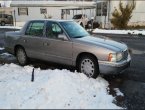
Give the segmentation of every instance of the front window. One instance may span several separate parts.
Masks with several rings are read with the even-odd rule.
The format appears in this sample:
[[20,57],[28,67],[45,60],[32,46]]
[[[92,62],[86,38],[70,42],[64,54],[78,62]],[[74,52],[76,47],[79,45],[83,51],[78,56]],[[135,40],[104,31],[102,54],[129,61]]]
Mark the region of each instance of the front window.
[[46,34],[47,38],[56,39],[60,39],[57,37],[61,34],[63,34],[63,31],[59,25],[55,22],[48,21],[50,22],[47,23]]
[[72,21],[68,22],[60,22],[60,23],[70,37],[71,38],[79,38],[84,37],[89,35],[89,33],[82,27],[77,23]]

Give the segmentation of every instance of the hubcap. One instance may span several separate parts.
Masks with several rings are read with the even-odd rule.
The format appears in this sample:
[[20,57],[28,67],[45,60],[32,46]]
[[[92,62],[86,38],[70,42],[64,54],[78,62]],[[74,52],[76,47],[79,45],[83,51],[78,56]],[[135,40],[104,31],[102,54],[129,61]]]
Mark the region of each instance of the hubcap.
[[24,64],[26,60],[26,56],[23,50],[21,49],[19,49],[17,55],[18,61],[22,64]]
[[94,67],[94,63],[89,59],[84,59],[81,63],[81,72],[85,73],[88,77],[92,77],[94,73],[94,69],[95,71]]

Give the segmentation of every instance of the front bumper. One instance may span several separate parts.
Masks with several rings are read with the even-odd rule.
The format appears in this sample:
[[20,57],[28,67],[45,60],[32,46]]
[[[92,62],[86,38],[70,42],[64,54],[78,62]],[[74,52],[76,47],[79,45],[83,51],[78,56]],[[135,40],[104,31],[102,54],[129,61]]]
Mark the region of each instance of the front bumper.
[[98,61],[99,63],[99,69],[101,74],[118,74],[122,72],[130,66],[131,58],[129,54],[127,59],[120,62],[114,63],[116,62],[110,62],[102,61]]

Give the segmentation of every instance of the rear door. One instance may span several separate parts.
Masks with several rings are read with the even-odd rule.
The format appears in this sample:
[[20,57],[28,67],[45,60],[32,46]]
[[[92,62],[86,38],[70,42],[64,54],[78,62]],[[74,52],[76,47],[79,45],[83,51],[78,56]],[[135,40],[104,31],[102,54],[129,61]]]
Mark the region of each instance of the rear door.
[[41,59],[45,56],[43,50],[43,46],[44,30],[44,23],[45,25],[44,21],[33,21],[29,23],[24,36],[21,37],[20,42],[24,47],[26,52],[28,56],[28,57]]

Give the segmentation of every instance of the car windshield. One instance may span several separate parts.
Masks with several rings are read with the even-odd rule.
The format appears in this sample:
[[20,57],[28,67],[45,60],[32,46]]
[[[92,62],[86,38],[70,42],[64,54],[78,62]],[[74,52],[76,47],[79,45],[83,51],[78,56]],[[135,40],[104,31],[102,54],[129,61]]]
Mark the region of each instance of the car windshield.
[[70,37],[71,38],[81,38],[89,35],[89,33],[82,27],[77,23],[72,21],[67,21],[69,22],[60,22],[60,23]]

